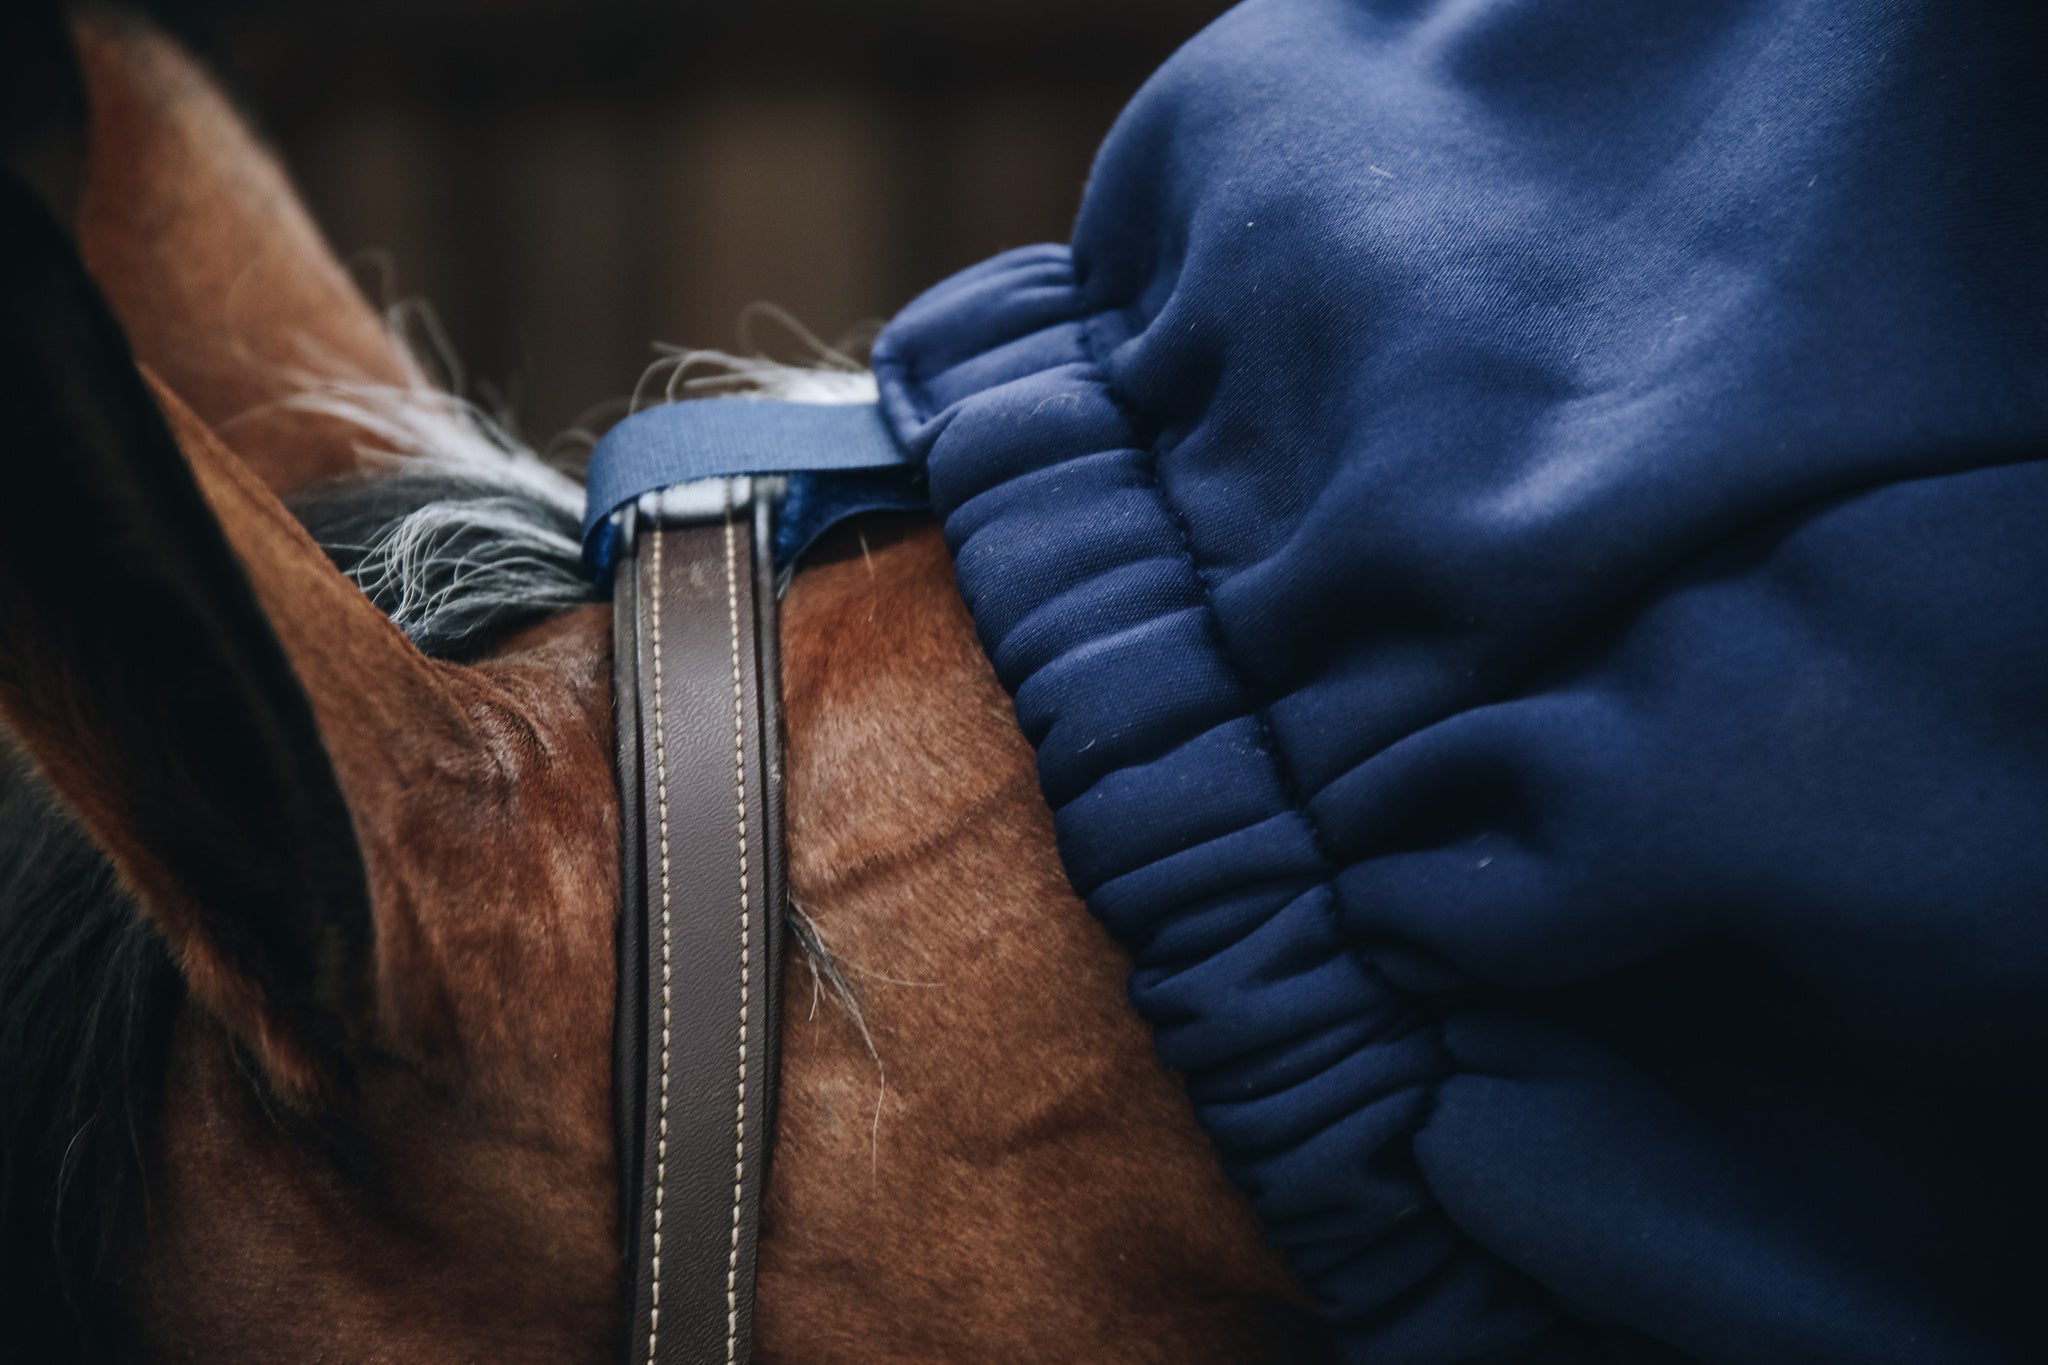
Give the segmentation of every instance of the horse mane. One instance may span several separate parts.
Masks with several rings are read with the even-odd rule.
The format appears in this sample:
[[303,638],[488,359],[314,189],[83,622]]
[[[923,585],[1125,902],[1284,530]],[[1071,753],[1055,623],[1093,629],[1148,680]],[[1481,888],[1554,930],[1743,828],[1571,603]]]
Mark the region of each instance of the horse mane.
[[24,1360],[96,1360],[112,1354],[119,1331],[106,1312],[119,1232],[138,1203],[148,1135],[154,1120],[172,1020],[183,997],[183,983],[160,937],[146,924],[105,856],[12,749],[0,758],[0,1095],[0,1275],[5,1281],[0,1338]]
[[[147,1209],[148,1162],[173,1020],[183,998],[183,984],[163,942],[139,912],[110,863],[0,733],[0,1355],[21,1360],[80,1362],[121,1357],[123,1330],[114,1309],[122,1236]],[[451,416],[433,457],[392,461],[393,473],[341,479],[307,489],[288,505],[322,547],[429,656],[470,656],[506,632],[567,606],[605,600],[580,571],[580,487],[533,459],[510,454],[480,429]]]
[[[0,1344],[6,1356],[65,1364],[123,1358],[124,1328],[115,1309],[121,1238],[146,1208],[149,1156],[172,1024],[184,995],[182,977],[108,860],[0,733],[0,1098]],[[430,657],[474,658],[496,639],[553,612],[610,599],[586,577],[580,556],[582,485],[543,462],[486,413],[437,389],[328,384],[310,388],[290,406],[347,418],[375,443],[366,472],[314,484],[286,504],[332,560]],[[818,993],[845,1009],[879,1067],[859,998],[813,923],[792,903],[787,926]]]

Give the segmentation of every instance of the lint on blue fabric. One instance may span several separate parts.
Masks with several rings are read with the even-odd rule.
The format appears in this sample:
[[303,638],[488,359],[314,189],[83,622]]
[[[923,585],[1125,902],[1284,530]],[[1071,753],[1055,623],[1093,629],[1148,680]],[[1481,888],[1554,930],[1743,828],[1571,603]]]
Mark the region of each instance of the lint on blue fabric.
[[1233,1175],[1355,1362],[2006,1362],[2048,1357],[2048,246],[2048,16],[2038,4],[1775,0],[1706,4],[1252,0],[1196,38],[1134,99],[1100,154],[1071,243],[1010,252],[940,285],[896,317],[876,348],[882,420],[944,524],[981,637],[1034,745],[1071,880],[1134,958],[1131,995]]

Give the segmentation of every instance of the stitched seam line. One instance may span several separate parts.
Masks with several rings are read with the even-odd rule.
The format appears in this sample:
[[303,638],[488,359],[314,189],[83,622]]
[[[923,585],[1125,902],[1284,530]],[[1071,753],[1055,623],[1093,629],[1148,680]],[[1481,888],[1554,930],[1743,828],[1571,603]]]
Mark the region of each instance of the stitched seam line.
[[662,1018],[658,1115],[657,1168],[652,1237],[652,1293],[646,1359],[652,1365],[656,1360],[661,1284],[661,1256],[670,1066],[671,982],[671,906],[670,845],[665,756],[665,719],[663,707],[662,638],[662,556],[664,536],[657,527],[652,537],[651,574],[651,626],[654,666],[654,706],[661,891]]
[[1335,882],[1338,873],[1349,864],[1337,857],[1324,829],[1315,817],[1291,764],[1280,745],[1270,708],[1228,643],[1214,596],[1195,551],[1191,528],[1164,486],[1159,467],[1163,456],[1160,425],[1140,419],[1138,410],[1122,393],[1105,363],[1091,317],[1080,323],[1083,349],[1096,370],[1105,395],[1128,424],[1144,455],[1142,473],[1157,503],[1173,527],[1200,598],[1205,635],[1247,703],[1269,765],[1286,804],[1303,825],[1321,866],[1314,880],[1325,892],[1324,914],[1333,922],[1337,939],[1365,977],[1394,1001],[1416,1011],[1434,1044],[1439,1073],[1423,1086],[1423,1109],[1410,1133],[1411,1137],[1428,1126],[1440,1101],[1442,1080],[1449,1071],[1451,1055],[1443,1034],[1442,1021],[1411,995],[1394,987],[1369,950],[1351,944],[1339,918]]
[[731,484],[727,485],[724,532],[733,689],[735,783],[740,911],[740,994],[733,1187],[726,1296],[728,1308],[726,1359],[730,1365],[737,1360],[739,1310],[737,1292],[741,1227],[747,1082],[750,951],[750,904],[745,769],[743,686],[740,627],[737,606],[737,565]]

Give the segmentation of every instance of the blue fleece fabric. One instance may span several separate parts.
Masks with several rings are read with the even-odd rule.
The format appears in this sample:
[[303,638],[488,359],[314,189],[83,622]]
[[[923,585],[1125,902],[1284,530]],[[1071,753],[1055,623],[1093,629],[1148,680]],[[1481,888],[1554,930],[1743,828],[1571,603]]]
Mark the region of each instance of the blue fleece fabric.
[[1071,246],[1018,250],[942,284],[893,323],[877,350],[887,416],[928,475],[982,638],[1035,746],[1072,881],[1136,959],[1131,991],[1229,1168],[1324,1309],[1350,1360],[1385,1365],[1480,1361],[1969,1362],[2048,1360],[2048,91],[2042,4],[1837,0],[1648,4],[1633,0],[1253,0],[1195,39],[1135,99],[1101,154]]

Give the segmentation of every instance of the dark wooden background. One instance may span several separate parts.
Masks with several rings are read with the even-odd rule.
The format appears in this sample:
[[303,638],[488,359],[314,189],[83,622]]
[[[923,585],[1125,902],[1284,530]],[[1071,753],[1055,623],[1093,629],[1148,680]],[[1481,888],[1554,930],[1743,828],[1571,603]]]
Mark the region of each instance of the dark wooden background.
[[628,393],[657,342],[794,352],[772,323],[741,329],[749,304],[776,304],[828,341],[886,317],[927,285],[1004,247],[1067,237],[1094,150],[1124,101],[1171,51],[1227,6],[1223,0],[688,0],[183,0],[184,21],[284,157],[336,247],[380,299],[424,298],[434,306],[475,391],[510,404],[528,438],[544,443],[596,405]]

